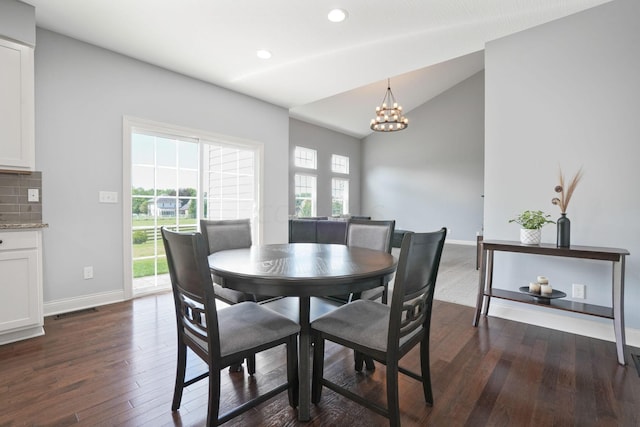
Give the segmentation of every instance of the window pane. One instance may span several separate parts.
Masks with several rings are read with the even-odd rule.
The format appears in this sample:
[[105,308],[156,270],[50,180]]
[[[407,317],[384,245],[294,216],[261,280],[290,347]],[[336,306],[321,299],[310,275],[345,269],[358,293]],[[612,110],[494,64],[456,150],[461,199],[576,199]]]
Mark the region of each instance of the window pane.
[[349,174],[349,157],[338,155],[332,154],[332,172],[337,173]]
[[160,166],[170,166],[175,167],[177,164],[177,146],[175,140],[171,139],[156,137],[156,164]]
[[295,147],[295,166],[305,168],[313,169],[317,169],[317,154],[316,150],[306,148],[302,147]]
[[208,145],[205,148],[205,166],[210,172],[205,179],[206,205],[206,211],[202,217],[212,219],[226,219],[253,218],[254,207],[256,202],[255,187],[255,151],[239,148]]
[[340,215],[349,213],[349,181],[344,179],[334,178],[332,180],[332,215]]
[[316,216],[316,177],[311,175],[305,175],[295,174],[295,212],[296,216],[301,217]]

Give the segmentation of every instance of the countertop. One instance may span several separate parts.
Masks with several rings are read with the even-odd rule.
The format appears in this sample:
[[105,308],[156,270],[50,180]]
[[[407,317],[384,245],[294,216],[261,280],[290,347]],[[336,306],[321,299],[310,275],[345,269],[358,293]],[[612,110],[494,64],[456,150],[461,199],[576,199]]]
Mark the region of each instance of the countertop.
[[14,224],[6,223],[8,224],[0,223],[0,230],[17,230],[32,229],[36,229],[47,228],[49,225],[46,223],[24,223]]

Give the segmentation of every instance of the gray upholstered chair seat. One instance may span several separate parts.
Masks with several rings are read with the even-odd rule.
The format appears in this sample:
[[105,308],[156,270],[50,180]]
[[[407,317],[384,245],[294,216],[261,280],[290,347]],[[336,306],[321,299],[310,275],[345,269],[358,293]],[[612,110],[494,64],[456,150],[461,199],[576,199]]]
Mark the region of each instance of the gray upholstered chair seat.
[[[264,344],[281,339],[289,335],[299,332],[300,328],[299,324],[276,312],[253,302],[242,302],[237,304],[218,310],[218,323],[220,330],[220,351],[222,357],[264,345]],[[201,347],[203,351],[208,351],[207,342],[185,328],[185,333]]]
[[237,353],[247,349],[261,346],[265,344],[299,332],[300,328],[299,324],[276,312],[253,302],[243,302],[218,310],[218,319],[220,331],[221,355],[225,356],[232,353]]
[[[387,347],[390,306],[369,300],[356,300],[316,319],[311,325],[313,329],[356,344],[365,347],[384,352],[388,351]],[[420,328],[411,333],[400,338],[400,346],[409,341],[412,337],[421,332]]]

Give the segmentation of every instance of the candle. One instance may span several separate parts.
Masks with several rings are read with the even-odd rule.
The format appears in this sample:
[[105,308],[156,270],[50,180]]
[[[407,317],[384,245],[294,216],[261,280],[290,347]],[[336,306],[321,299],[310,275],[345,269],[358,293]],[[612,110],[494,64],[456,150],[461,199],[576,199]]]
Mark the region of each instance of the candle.
[[548,278],[544,276],[538,276],[537,278],[537,282],[542,285],[543,284],[548,284],[549,282]]
[[553,290],[552,289],[551,285],[547,284],[542,284],[540,287],[541,293],[544,295],[551,295]]
[[536,293],[540,293],[541,287],[539,283],[535,282],[530,282],[529,287],[529,292]]

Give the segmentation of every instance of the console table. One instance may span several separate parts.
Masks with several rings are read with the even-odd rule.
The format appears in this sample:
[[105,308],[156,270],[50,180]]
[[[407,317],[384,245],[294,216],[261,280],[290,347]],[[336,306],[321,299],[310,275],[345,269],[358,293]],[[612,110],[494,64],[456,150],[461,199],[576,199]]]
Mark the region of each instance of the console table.
[[[630,253],[625,249],[582,246],[572,246],[568,248],[560,248],[553,244],[525,245],[515,241],[489,240],[482,240],[481,245],[481,269],[479,279],[477,302],[473,326],[477,326],[480,318],[481,308],[484,302],[483,315],[487,315],[491,298],[497,298],[590,315],[613,320],[618,362],[625,365],[624,292],[625,256]],[[554,299],[545,304],[525,293],[514,291],[493,288],[493,268],[495,251],[574,258],[608,261],[612,263],[612,307],[607,307],[559,299]]]

